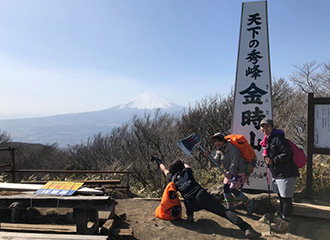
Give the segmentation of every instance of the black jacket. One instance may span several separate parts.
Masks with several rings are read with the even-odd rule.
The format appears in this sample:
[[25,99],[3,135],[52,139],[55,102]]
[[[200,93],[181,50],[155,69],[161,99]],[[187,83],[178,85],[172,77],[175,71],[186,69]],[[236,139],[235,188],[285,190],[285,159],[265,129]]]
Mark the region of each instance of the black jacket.
[[268,141],[268,155],[273,162],[271,166],[271,170],[273,175],[273,177],[280,179],[280,178],[299,177],[299,171],[293,160],[293,154],[291,150],[290,146],[288,142],[285,138],[283,133],[277,133],[269,136]]
[[167,176],[169,180],[170,181],[174,182],[177,189],[185,200],[189,199],[196,198],[197,195],[199,191],[203,189],[196,181],[193,175],[191,168],[185,168],[181,171],[176,173],[177,174],[172,175],[168,172]]

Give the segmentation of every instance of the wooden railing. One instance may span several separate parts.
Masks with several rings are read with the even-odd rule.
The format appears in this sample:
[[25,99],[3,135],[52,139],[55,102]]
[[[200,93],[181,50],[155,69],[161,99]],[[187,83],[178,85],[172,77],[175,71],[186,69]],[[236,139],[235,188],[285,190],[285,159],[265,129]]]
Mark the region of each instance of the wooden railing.
[[[117,179],[103,180],[81,180],[86,184],[90,184],[88,185],[94,184],[109,185],[114,188],[123,188],[130,189],[129,179],[130,181],[130,175],[134,172],[126,171],[118,171],[96,170],[53,170],[47,169],[49,170],[41,169],[16,169],[15,156],[15,148],[8,147],[6,148],[0,148],[0,151],[10,151],[12,159],[11,163],[5,164],[0,165],[0,168],[9,167],[11,168],[3,170],[8,173],[11,173],[12,177],[12,182],[15,183],[16,181],[16,177],[17,173],[42,173],[49,174],[53,173],[62,174],[60,173],[67,174],[126,174],[126,185],[120,185],[121,180]],[[24,183],[46,183],[46,181],[28,181],[30,182],[25,181]]]

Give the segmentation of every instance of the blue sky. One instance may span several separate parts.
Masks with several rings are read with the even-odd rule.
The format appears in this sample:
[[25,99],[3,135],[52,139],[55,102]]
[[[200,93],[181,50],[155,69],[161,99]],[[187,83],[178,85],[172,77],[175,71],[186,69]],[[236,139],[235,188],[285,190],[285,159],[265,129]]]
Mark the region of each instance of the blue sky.
[[[180,105],[187,106],[216,93],[227,95],[235,82],[235,77],[242,1],[238,0],[52,0],[0,0],[0,118],[50,115],[101,110],[127,102],[147,91],[161,95]],[[313,61],[330,62],[330,31],[329,17],[330,1],[325,0],[305,1],[269,0],[268,6],[271,70],[272,76],[289,78],[295,70],[293,66]]]

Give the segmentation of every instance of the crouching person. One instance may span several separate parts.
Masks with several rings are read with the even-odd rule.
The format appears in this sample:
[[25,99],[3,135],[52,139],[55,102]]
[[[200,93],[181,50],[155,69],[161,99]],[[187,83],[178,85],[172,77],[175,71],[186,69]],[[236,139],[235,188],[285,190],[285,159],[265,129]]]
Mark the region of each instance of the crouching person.
[[237,226],[244,231],[246,237],[250,239],[254,238],[258,238],[262,235],[257,232],[246,222],[241,218],[231,211],[225,208],[224,206],[197,183],[193,175],[193,172],[189,166],[184,162],[180,160],[177,160],[169,165],[169,169],[167,170],[164,164],[160,161],[156,162],[159,164],[160,168],[168,179],[169,181],[174,182],[177,189],[181,194],[184,199],[184,203],[186,208],[187,218],[188,222],[194,222],[194,212],[204,209],[225,218]]

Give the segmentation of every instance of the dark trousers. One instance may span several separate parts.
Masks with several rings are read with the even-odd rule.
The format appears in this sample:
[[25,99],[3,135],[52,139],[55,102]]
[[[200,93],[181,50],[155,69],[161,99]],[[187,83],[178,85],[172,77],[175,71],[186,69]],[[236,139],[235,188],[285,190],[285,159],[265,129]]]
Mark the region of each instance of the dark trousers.
[[292,198],[282,198],[279,193],[278,195],[280,202],[280,211],[283,219],[287,220],[288,222],[291,217],[293,212],[293,207]]
[[211,195],[204,189],[201,189],[197,194],[195,198],[187,199],[183,200],[186,208],[186,212],[188,216],[193,216],[193,213],[200,210],[206,210],[227,219],[228,220],[239,227],[240,229],[244,231],[250,228],[251,228],[251,226],[231,211],[226,209],[220,202]]

